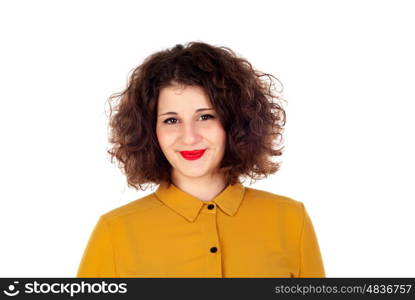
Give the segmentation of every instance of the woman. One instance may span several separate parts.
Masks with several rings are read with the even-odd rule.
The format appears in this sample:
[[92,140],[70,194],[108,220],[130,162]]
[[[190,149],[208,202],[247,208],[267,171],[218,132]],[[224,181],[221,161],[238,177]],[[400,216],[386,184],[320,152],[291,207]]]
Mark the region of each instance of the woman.
[[286,197],[244,186],[240,178],[247,177],[256,180],[279,171],[280,163],[272,162],[272,156],[281,156],[283,147],[273,149],[276,138],[282,134],[285,123],[285,110],[275,100],[283,99],[274,88],[273,76],[254,70],[249,62],[226,47],[218,47],[200,42],[190,42],[186,46],[180,45],[153,54],[134,70],[124,91],[111,96],[109,100],[116,98],[120,100],[110,120],[112,150],[107,152],[119,162],[130,187],[143,189],[143,184],[159,184],[155,192],[101,215],[87,244],[76,277],[325,277],[324,269],[319,247],[312,223],[302,202]]

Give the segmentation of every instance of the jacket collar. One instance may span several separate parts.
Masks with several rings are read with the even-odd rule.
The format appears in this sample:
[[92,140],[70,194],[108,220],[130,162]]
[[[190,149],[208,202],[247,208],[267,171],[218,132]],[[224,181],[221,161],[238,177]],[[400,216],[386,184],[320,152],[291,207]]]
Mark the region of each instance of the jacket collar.
[[204,204],[213,202],[216,203],[219,208],[229,216],[234,216],[236,213],[243,199],[245,188],[240,182],[234,185],[229,185],[213,199],[207,202],[199,199],[185,192],[173,184],[167,187],[167,182],[161,182],[155,193],[156,197],[166,205],[185,218],[190,222],[194,222],[199,214],[201,209]]

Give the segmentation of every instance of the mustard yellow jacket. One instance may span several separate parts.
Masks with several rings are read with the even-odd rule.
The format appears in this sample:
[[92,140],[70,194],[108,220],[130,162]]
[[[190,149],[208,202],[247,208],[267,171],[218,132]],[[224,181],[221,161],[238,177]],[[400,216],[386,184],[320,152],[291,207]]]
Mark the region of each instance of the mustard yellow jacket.
[[325,277],[324,267],[316,235],[310,218],[302,202],[283,196],[237,184],[229,186],[213,199],[207,202],[200,200],[172,185],[168,188],[166,183],[162,183],[155,192],[146,196],[114,209],[100,216],[86,246],[77,273],[77,277],[254,277]]

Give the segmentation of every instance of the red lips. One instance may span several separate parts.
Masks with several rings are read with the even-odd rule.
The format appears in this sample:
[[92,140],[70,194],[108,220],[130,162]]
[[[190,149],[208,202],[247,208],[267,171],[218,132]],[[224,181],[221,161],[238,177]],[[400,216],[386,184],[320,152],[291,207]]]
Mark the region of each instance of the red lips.
[[190,160],[195,160],[201,157],[204,153],[206,149],[202,149],[204,150],[185,151],[180,151],[180,153],[185,159]]

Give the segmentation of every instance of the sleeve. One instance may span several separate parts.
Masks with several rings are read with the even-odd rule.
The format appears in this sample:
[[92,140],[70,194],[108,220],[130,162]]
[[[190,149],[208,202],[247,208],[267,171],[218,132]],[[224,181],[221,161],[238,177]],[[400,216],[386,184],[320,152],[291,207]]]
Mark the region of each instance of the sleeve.
[[301,231],[300,244],[300,266],[299,277],[310,278],[325,277],[325,272],[321,254],[316,234],[311,220],[303,203],[300,201],[301,205],[303,218],[303,222]]
[[110,235],[109,226],[103,216],[101,216],[95,226],[84,250],[83,254],[77,273],[77,277],[115,277],[115,267],[113,246],[112,245]]

